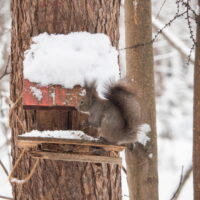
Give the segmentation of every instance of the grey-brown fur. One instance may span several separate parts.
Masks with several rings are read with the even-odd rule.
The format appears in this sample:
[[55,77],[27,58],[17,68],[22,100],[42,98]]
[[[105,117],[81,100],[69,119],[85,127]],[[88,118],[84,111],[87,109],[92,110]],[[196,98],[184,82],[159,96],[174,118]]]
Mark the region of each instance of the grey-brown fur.
[[111,143],[120,144],[125,144],[132,143],[137,140],[136,135],[138,126],[140,123],[141,114],[139,102],[137,101],[137,97],[135,92],[133,88],[127,83],[123,81],[119,81],[119,82],[109,85],[105,94],[104,95],[106,99],[103,99],[99,97],[96,90],[96,86],[95,81],[89,85],[87,83],[85,84],[86,94],[82,99],[77,109],[82,112],[88,112],[89,116],[88,121],[89,125],[93,126],[99,129],[99,133],[101,137],[102,137],[107,141]]

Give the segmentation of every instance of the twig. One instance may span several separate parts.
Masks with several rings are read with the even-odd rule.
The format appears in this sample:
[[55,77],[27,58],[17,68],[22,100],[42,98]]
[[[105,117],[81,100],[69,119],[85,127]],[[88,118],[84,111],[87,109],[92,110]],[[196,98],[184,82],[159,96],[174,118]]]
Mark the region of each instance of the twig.
[[172,197],[170,200],[177,200],[179,195],[180,195],[182,189],[185,184],[189,178],[191,173],[193,169],[191,165],[187,170],[183,176],[183,167],[182,167],[180,180],[179,183],[179,184]]
[[[187,60],[194,64],[194,56],[189,48],[174,34],[172,32],[168,26],[166,29],[162,31],[162,34],[165,39],[176,49],[183,55],[181,56],[187,57],[185,58],[190,58],[190,61],[189,59]],[[152,19],[153,28],[154,27],[159,30],[163,26],[162,22],[154,17]]]
[[0,198],[8,200],[15,200],[13,198],[0,195]]
[[9,175],[8,171],[5,166],[0,159],[0,165],[8,177]]
[[129,49],[136,48],[148,45],[154,43],[158,37],[163,31],[165,28],[169,26],[178,18],[185,15],[187,12],[188,11],[185,11],[179,14],[176,14],[170,21],[163,26],[164,27],[160,29],[155,35],[153,39],[148,42],[144,43],[141,43],[131,46],[119,49],[119,51]]
[[188,26],[190,33],[190,37],[193,42],[193,45],[194,43],[196,47],[196,42],[193,30],[192,29],[191,20],[190,22],[190,18],[189,15],[190,17],[189,11],[191,10],[189,6],[189,1],[187,0],[186,9],[187,13],[186,11],[187,15],[187,18],[186,16]]
[[1,79],[5,76],[11,73],[7,71],[9,70],[8,69],[10,61],[10,55],[9,55],[6,66],[5,65],[5,69],[4,72],[0,75],[0,79]]
[[193,43],[192,47],[190,48],[190,52],[188,56],[188,59],[186,65],[188,66],[191,60],[191,62],[194,63],[192,60],[194,60],[194,59],[190,57],[192,57],[192,53],[195,48],[195,44]]
[[127,172],[126,168],[122,165],[122,170],[123,170],[126,175],[127,173]]
[[183,5],[189,9],[193,14],[194,16],[198,16],[198,12],[197,14],[194,9],[193,10],[188,1],[186,2],[185,2],[182,0],[178,0],[181,4],[182,2],[182,6]]
[[156,16],[156,20],[159,16],[161,11],[165,4],[167,0],[164,0]]

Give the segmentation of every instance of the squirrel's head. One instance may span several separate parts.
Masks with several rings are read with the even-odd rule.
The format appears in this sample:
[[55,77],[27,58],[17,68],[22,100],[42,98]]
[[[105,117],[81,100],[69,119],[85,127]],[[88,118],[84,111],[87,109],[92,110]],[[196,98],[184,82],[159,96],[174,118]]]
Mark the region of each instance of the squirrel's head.
[[86,82],[85,81],[84,87],[86,92],[84,96],[83,96],[79,102],[79,105],[76,107],[78,111],[83,112],[89,113],[87,112],[89,112],[91,107],[95,101],[98,95],[97,94],[96,87],[96,83],[94,80],[93,82],[89,84]]

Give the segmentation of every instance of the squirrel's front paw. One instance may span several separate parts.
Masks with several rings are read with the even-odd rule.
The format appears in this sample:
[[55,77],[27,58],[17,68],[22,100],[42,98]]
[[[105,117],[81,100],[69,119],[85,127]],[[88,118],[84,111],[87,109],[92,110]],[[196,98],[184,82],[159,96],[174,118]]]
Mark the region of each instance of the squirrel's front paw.
[[99,139],[101,143],[106,144],[110,144],[104,137],[101,136],[97,138]]

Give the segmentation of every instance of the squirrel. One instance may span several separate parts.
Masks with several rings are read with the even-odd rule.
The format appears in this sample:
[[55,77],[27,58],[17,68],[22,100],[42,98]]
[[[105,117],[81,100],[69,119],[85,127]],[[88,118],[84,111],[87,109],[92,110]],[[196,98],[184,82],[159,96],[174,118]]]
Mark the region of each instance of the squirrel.
[[101,139],[109,143],[120,145],[126,144],[133,143],[137,141],[137,134],[138,128],[140,124],[141,118],[141,108],[139,103],[137,99],[137,93],[135,89],[127,82],[120,80],[117,82],[108,84],[106,92],[103,94],[104,98],[102,98],[98,95],[95,81],[89,84],[85,82],[86,95],[83,96],[77,108],[78,112],[88,113],[89,115],[88,119],[86,123],[91,126],[97,128]]

